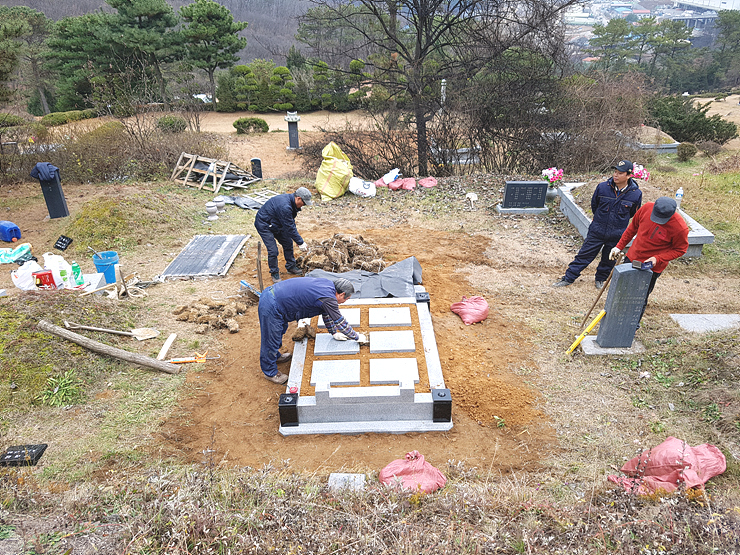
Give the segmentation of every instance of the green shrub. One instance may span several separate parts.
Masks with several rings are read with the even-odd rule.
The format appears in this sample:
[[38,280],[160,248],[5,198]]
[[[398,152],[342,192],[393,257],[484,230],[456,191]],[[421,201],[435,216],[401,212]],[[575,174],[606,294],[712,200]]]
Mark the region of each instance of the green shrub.
[[692,143],[688,142],[684,142],[679,144],[677,148],[677,156],[679,161],[684,162],[688,161],[695,156],[698,150],[696,146]]
[[22,117],[11,114],[5,113],[0,113],[0,127],[13,127],[23,125],[28,123],[28,121]]
[[48,127],[52,127],[56,126],[63,125],[69,122],[67,112],[53,112],[42,117],[41,123]]
[[265,133],[269,131],[269,127],[266,121],[260,118],[252,117],[248,118],[241,118],[235,121],[232,125],[237,129],[237,134],[258,133]]
[[86,109],[82,111],[83,119],[92,119],[98,117],[98,113],[96,109],[89,108],[91,109]]
[[158,119],[156,126],[160,131],[167,133],[179,133],[183,132],[187,129],[188,125],[187,121],[182,117],[171,115],[166,115]]
[[691,99],[684,99],[680,97],[672,96],[653,99],[648,106],[649,113],[657,122],[662,131],[672,136],[676,141],[683,142],[713,141],[721,145],[738,136],[737,125],[722,119],[718,114],[708,117],[709,103],[695,105]]

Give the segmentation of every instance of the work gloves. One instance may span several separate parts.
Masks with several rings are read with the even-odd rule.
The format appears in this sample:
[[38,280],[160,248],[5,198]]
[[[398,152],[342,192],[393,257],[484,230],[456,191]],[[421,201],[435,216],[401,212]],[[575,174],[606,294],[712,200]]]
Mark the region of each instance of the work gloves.
[[621,250],[619,248],[615,247],[610,251],[609,259],[612,260],[617,260],[618,256],[621,254]]
[[[340,332],[335,332],[332,337],[338,341],[345,341],[349,339],[347,336]],[[359,337],[356,341],[360,344],[368,344],[368,340],[366,334],[358,333]]]
[[303,243],[299,245],[299,249],[304,252],[305,252],[308,250],[308,246],[306,242],[303,242]]

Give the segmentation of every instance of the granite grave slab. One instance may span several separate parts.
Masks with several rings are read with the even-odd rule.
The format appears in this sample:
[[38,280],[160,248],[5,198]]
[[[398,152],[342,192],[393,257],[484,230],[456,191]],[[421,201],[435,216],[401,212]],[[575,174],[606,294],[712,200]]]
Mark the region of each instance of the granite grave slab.
[[415,358],[388,358],[384,359],[370,359],[370,384],[419,383],[419,376],[418,363]]
[[314,352],[314,356],[350,355],[358,354],[360,350],[360,345],[354,340],[340,341],[333,339],[332,335],[328,333],[320,333],[315,337]]
[[413,330],[402,330],[398,331],[379,331],[369,332],[370,354],[400,352],[414,352],[416,348],[414,338],[414,334]]
[[336,385],[360,385],[360,360],[318,360],[313,362],[310,380],[310,385],[315,387],[317,384]]
[[388,308],[369,308],[369,327],[400,327],[405,326],[407,327],[412,325],[411,312],[409,307],[392,307]]
[[[340,308],[340,312],[347,322],[354,328],[360,326],[361,320],[361,315],[360,308]],[[326,326],[321,315],[318,318],[318,329],[326,329]]]
[[740,315],[736,314],[670,314],[671,318],[684,330],[697,333],[705,333],[735,328],[740,326]]

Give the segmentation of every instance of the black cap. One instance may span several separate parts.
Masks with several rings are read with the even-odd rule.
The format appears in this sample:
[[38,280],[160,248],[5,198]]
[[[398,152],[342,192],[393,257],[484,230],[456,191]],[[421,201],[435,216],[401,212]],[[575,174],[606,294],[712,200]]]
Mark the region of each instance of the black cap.
[[662,225],[668,222],[673,215],[675,214],[677,207],[676,201],[672,198],[663,196],[658,198],[655,202],[653,208],[650,218],[652,222]]
[[622,160],[616,165],[612,166],[612,168],[617,170],[621,172],[625,172],[631,174],[633,171],[633,163],[628,160]]

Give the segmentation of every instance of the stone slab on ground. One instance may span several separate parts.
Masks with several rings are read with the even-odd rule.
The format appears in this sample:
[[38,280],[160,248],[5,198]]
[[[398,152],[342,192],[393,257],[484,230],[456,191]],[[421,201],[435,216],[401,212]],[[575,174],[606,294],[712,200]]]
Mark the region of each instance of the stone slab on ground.
[[735,328],[740,326],[740,315],[736,314],[670,314],[671,318],[683,329],[687,331],[699,333],[705,333]]
[[518,215],[536,215],[545,214],[549,212],[549,207],[537,208],[502,208],[501,205],[496,205],[495,210],[496,208],[497,213],[507,215],[515,214]]
[[399,331],[380,331],[370,332],[370,354],[398,352],[415,352],[415,347],[414,334],[413,330],[403,330]]
[[328,486],[330,490],[335,491],[345,489],[356,491],[361,491],[365,489],[366,477],[364,474],[343,473],[331,473],[328,482]]
[[341,341],[334,340],[331,334],[327,333],[321,333],[316,336],[314,347],[314,356],[350,355],[359,353],[360,349],[359,343],[353,340]]
[[317,384],[336,385],[360,385],[360,360],[318,360],[313,362],[310,381],[310,385],[315,387]]
[[371,359],[369,368],[370,370],[370,384],[399,384],[407,382],[419,383],[418,361],[414,358],[384,358],[382,359]]
[[[340,312],[347,322],[354,328],[360,326],[361,314],[360,308],[341,308]],[[323,320],[323,316],[320,315],[318,319],[318,329],[326,329],[326,326]]]
[[387,308],[369,308],[369,327],[390,327],[411,326],[412,322],[411,317],[410,307],[391,307]]
[[580,345],[584,354],[587,355],[627,355],[645,352],[645,348],[643,344],[637,340],[634,340],[630,348],[601,348],[596,342],[597,336],[586,336],[582,341]]

